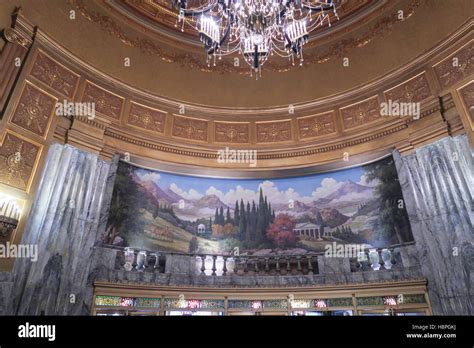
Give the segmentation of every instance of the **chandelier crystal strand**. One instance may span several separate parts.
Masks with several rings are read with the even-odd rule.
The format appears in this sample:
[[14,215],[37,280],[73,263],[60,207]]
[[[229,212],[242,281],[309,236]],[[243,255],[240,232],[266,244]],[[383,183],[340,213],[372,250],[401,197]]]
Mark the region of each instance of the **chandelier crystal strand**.
[[[269,57],[275,55],[288,58],[293,66],[296,58],[303,64],[303,46],[309,41],[309,33],[326,24],[330,27],[330,11],[338,20],[337,9],[342,0],[174,0],[174,4],[179,12],[176,25],[180,24],[183,32],[185,24],[190,26],[197,31],[206,51],[209,68],[212,60],[215,67],[216,59],[221,60],[223,56],[239,53],[243,56],[244,60],[255,73],[257,80],[261,73],[261,67],[268,61]],[[188,6],[188,2],[199,5]]]

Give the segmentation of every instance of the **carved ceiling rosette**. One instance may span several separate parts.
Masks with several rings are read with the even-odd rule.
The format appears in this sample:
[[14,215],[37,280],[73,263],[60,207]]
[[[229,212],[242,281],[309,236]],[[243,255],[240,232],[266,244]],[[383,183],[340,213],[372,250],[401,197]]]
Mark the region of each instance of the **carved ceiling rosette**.
[[47,94],[38,88],[27,82],[23,90],[10,122],[26,130],[43,137],[46,135],[51,118],[54,112],[57,99]]
[[334,133],[336,132],[336,128],[334,120],[334,116],[333,112],[329,112],[321,115],[311,116],[298,119],[298,123],[299,133],[301,139],[310,138],[323,135]]
[[166,115],[164,112],[154,109],[143,106],[135,103],[131,103],[130,114],[129,112],[128,122],[129,124],[140,128],[149,130],[161,133],[164,133],[165,125],[165,121]]
[[208,123],[207,121],[188,118],[184,117],[174,116],[173,120],[173,124],[172,135],[176,137],[193,140],[204,141],[208,141]]
[[369,99],[346,107],[341,109],[341,113],[343,121],[344,127],[346,129],[352,128],[365,125],[376,120],[380,118],[379,109],[379,104],[377,96],[375,96]]
[[73,98],[79,80],[79,76],[59,64],[41,52],[38,52],[33,66],[30,75],[34,77],[55,91],[69,98]]
[[0,147],[0,182],[17,188],[23,190],[27,191],[34,171],[35,165],[41,149],[41,147],[25,140],[7,131],[2,144]]
[[440,82],[443,87],[447,87],[451,85],[474,72],[474,39],[465,46],[457,52],[434,67],[437,75]]
[[249,143],[249,123],[231,123],[215,122],[215,138],[217,142],[242,143]]
[[82,100],[84,102],[95,103],[95,110],[105,116],[115,119],[119,119],[123,105],[123,98],[120,97],[106,90],[92,84],[88,82],[85,89]]
[[431,96],[431,92],[425,73],[422,74],[408,81],[392,89],[385,92],[385,97],[387,101],[390,100],[393,102],[400,102],[411,103],[420,102],[425,99]]
[[291,128],[291,121],[287,121],[273,122],[267,122],[257,123],[257,142],[272,142],[270,143],[277,142],[289,141],[292,139]]

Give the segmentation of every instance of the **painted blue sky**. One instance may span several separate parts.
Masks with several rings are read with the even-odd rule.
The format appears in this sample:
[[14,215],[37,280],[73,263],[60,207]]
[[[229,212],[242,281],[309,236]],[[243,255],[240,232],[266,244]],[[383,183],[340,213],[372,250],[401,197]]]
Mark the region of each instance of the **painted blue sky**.
[[360,167],[349,169],[326,173],[297,177],[287,178],[263,179],[231,179],[209,178],[182,175],[170,174],[158,171],[152,171],[141,169],[138,171],[139,175],[147,173],[156,173],[160,176],[156,183],[162,188],[167,188],[174,183],[182,189],[186,191],[193,189],[204,192],[211,186],[212,186],[224,192],[228,191],[239,185],[246,189],[254,190],[258,190],[261,183],[266,180],[273,182],[281,190],[287,190],[291,188],[301,195],[306,195],[318,187],[324,178],[331,178],[337,181],[346,181],[351,180],[357,183],[365,171]]
[[206,178],[193,176],[172,174],[144,169],[137,169],[136,174],[144,181],[151,180],[163,189],[169,189],[187,199],[198,199],[205,195],[213,194],[217,196],[226,204],[230,204],[241,198],[245,200],[258,200],[258,194],[260,186],[272,202],[283,203],[291,199],[308,202],[324,197],[338,189],[343,183],[350,180],[361,185],[372,186],[376,183],[366,183],[363,167],[354,168],[331,172],[291,178],[259,179],[232,179]]

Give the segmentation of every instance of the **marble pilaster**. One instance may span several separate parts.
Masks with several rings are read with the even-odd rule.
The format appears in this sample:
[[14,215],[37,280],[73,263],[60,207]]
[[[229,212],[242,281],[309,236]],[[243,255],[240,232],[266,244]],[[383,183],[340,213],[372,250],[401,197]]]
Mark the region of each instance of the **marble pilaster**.
[[38,246],[39,253],[37,262],[33,262],[29,259],[17,259],[13,271],[12,314],[21,315],[28,314],[32,315],[51,314],[59,315],[88,314],[89,310],[86,301],[87,288],[91,286],[91,258],[98,233],[101,208],[110,167],[109,163],[100,159],[94,154],[84,152],[68,145],[53,144],[50,148],[36,198],[33,204],[23,237],[22,244],[33,244]]
[[434,314],[447,315],[474,314],[473,300],[474,300],[473,284],[474,258],[474,172],[473,151],[465,135],[454,138],[449,137],[418,149],[411,155],[402,158],[396,151],[394,156],[405,201],[416,244],[419,261],[423,274],[429,281],[429,290]]

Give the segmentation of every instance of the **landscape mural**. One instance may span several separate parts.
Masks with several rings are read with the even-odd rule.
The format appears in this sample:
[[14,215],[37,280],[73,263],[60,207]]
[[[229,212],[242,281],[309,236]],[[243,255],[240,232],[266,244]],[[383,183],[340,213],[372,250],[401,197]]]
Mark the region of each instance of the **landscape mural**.
[[381,247],[408,242],[413,239],[393,159],[391,156],[373,163],[354,168],[319,174],[287,178],[263,179],[220,179],[171,174],[139,168],[124,162],[119,163],[104,243],[110,245],[138,248],[154,251],[169,251],[189,253],[209,253],[222,254],[229,253],[237,247],[241,253],[304,253],[310,251],[322,251],[329,242],[366,244],[373,247]]

